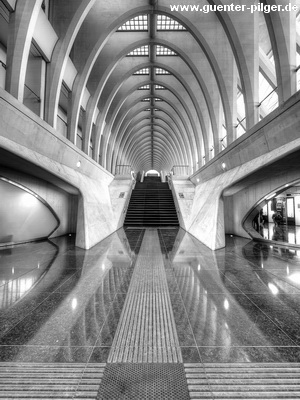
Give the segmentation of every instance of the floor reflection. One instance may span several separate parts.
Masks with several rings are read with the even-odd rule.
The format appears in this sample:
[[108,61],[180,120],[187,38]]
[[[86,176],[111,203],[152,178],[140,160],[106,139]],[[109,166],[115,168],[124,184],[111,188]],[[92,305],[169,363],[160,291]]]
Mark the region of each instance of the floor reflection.
[[[180,346],[184,362],[203,362],[300,361],[300,253],[292,249],[252,242],[242,238],[228,237],[226,248],[213,252],[183,230],[160,229],[158,233],[164,262],[169,292]],[[91,249],[86,251],[75,247],[73,237],[63,237],[35,244],[15,246],[9,250],[0,250],[1,264],[0,361],[53,362],[106,362],[120,318],[134,267],[144,236],[144,229],[121,229]],[[20,283],[22,279],[30,281],[27,286]]]
[[259,233],[264,239],[270,240],[292,244],[300,245],[300,226],[293,225],[287,224],[275,224],[270,222],[265,224],[260,228]]
[[54,261],[58,253],[58,247],[49,241],[45,241],[40,243],[30,243],[24,246],[12,246],[4,248],[0,253],[1,257],[0,282],[1,282],[0,291],[0,310],[4,310],[7,309],[20,300],[40,281],[49,269]]

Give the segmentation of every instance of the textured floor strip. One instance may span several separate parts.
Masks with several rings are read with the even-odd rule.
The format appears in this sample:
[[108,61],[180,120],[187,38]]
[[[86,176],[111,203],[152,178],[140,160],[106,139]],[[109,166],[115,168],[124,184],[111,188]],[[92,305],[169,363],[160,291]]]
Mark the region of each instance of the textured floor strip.
[[34,364],[28,363],[24,364],[8,363],[0,363],[0,399],[29,399],[33,400],[46,399],[95,399],[97,395],[105,367],[105,364]]
[[182,358],[176,331],[173,313],[169,295],[163,260],[161,252],[157,229],[148,229],[145,233],[144,237],[133,274],[117,330],[109,356],[108,363],[175,363],[182,362]]
[[156,364],[113,364],[107,365],[104,374],[97,398],[97,400],[119,399],[156,400],[189,400],[189,396],[187,388],[183,364]]
[[225,363],[219,364],[209,363],[203,364],[184,364],[188,387],[191,399],[212,399],[216,400],[223,399],[258,399],[262,400],[269,399],[300,399],[300,363],[255,363],[251,364]]

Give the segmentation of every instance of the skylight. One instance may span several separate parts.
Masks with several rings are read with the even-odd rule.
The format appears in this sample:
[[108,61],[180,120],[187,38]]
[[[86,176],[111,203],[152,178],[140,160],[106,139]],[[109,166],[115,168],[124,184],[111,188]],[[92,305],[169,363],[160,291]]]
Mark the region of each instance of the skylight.
[[140,101],[144,102],[149,102],[150,100],[150,98],[145,98]]
[[236,133],[237,138],[238,138],[243,135],[246,131],[245,125],[246,121],[245,118],[241,120],[242,119],[237,118]]
[[160,102],[164,101],[162,100],[164,99],[158,98],[156,96],[155,101]]
[[133,75],[149,75],[150,73],[149,68],[143,68],[139,70],[134,73]]
[[276,90],[276,88],[273,88],[266,79],[260,71],[259,73],[259,100],[260,102],[259,107],[262,107],[262,111],[267,114],[274,110],[274,109],[278,107],[278,96]]
[[237,94],[237,119],[236,132],[237,138],[243,135],[246,131],[245,104],[244,100],[244,96],[242,92],[238,89]]
[[158,90],[166,90],[166,88],[164,86],[160,85],[155,85],[155,89]]
[[129,56],[148,56],[149,54],[149,47],[150,46],[146,45],[135,49],[126,55]]
[[242,92],[238,89],[237,92],[237,110],[238,116],[241,120],[242,119],[244,118],[246,114],[245,113],[245,107],[244,96]]
[[296,18],[296,28],[297,34],[299,34],[300,36],[300,13],[299,13]]
[[127,21],[122,25],[119,27],[117,31],[119,32],[130,31],[148,31],[148,16],[146,15],[140,15],[136,17]]
[[226,148],[227,146],[227,131],[226,127],[223,122],[222,127],[222,138],[220,140],[222,148],[222,150]]
[[170,75],[172,74],[168,71],[162,68],[156,68],[155,71],[156,75]]
[[156,48],[156,55],[159,56],[177,56],[177,53],[176,53],[170,49],[166,47],[159,45],[157,45]]
[[149,90],[150,89],[150,85],[148,84],[146,85],[144,85],[138,88],[138,90]]
[[160,31],[186,31],[186,28],[182,25],[180,24],[176,21],[164,15],[158,15],[157,18],[157,30]]

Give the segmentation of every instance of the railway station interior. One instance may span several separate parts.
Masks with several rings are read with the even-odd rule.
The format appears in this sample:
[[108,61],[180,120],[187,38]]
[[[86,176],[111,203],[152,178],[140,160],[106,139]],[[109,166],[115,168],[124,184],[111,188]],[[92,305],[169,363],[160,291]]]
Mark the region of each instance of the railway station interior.
[[300,4],[300,0],[264,0],[241,11],[242,2],[227,0],[197,0],[188,4],[177,0],[21,0],[0,0],[0,399],[214,399],[300,399]]

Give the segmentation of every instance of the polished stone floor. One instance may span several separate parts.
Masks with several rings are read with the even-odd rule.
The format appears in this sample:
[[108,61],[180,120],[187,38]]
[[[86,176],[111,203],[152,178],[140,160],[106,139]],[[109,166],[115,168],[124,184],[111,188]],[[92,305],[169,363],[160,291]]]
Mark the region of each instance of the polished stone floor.
[[88,251],[74,247],[74,237],[62,237],[42,242],[26,244],[0,250],[0,361],[14,363],[78,363],[82,364],[119,362],[148,363],[273,363],[300,362],[300,251],[289,248],[258,243],[237,237],[226,237],[226,248],[216,251],[211,251],[183,230],[171,229],[121,229]]
[[[300,251],[271,246],[236,237],[228,237],[226,248],[213,252],[182,230],[164,230],[158,231],[161,250],[161,258],[166,275],[168,288],[179,344],[184,362],[218,361],[300,361]],[[0,303],[1,332],[0,337],[0,361],[67,362],[106,362],[111,348],[125,300],[137,256],[145,235],[144,230],[122,229],[88,251],[74,247],[74,237],[63,237],[38,243],[27,244],[1,250]],[[156,242],[155,253],[159,250]]]
[[282,224],[276,225],[272,222],[265,223],[261,229],[260,227],[260,235],[265,239],[280,242],[286,243],[292,245],[296,245],[300,246],[300,226],[293,225],[289,224]]

